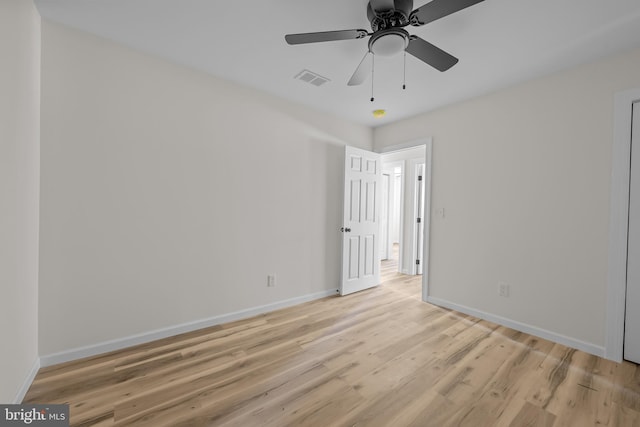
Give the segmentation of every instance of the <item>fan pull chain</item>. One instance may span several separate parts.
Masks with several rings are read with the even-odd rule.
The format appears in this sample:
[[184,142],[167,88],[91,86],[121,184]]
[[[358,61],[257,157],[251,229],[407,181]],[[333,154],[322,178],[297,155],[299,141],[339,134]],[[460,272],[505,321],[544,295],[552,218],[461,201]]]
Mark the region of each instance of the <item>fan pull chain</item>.
[[406,88],[406,51],[404,51],[404,59],[403,76],[403,90],[407,89]]
[[374,79],[375,61],[375,55],[372,55],[372,74],[371,97],[371,102],[374,102]]

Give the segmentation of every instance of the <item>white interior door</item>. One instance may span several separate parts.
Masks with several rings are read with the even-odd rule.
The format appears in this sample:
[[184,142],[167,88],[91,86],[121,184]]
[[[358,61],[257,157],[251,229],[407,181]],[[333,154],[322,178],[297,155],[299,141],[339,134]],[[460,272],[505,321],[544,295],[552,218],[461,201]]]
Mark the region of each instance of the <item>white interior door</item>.
[[633,106],[633,121],[631,149],[631,172],[629,210],[627,269],[626,309],[625,320],[624,359],[640,364],[640,103],[636,102]]
[[345,295],[378,285],[380,281],[379,239],[381,183],[382,179],[381,160],[379,154],[347,146],[345,150],[345,167],[343,221],[342,233],[343,237],[342,276],[340,294]]

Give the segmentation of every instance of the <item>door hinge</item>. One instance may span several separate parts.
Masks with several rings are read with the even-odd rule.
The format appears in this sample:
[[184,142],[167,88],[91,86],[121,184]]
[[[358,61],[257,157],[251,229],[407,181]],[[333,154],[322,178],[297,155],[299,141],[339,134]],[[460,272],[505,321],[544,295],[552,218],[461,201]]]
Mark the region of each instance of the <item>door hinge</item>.
[[416,261],[416,265],[420,265],[420,261],[418,258]]
[[419,175],[418,177],[418,181],[422,181],[422,176]]
[[417,223],[421,223],[421,218],[418,217],[417,219]]

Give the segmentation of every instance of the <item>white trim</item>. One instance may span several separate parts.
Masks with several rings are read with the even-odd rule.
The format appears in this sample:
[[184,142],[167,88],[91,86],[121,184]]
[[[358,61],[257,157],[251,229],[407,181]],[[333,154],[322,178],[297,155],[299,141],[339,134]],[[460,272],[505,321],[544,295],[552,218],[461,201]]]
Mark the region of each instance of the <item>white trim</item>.
[[530,325],[488,313],[468,307],[460,305],[438,298],[428,297],[426,302],[442,307],[450,309],[479,318],[529,334],[560,344],[586,352],[603,358],[605,349],[603,347],[559,334]]
[[386,154],[398,152],[415,148],[424,145],[430,144],[432,141],[432,137],[425,137],[403,143],[383,147],[380,149],[374,149],[374,153],[375,152],[382,154]]
[[280,309],[338,294],[338,289],[331,289],[261,306],[238,311],[192,322],[185,323],[144,333],[77,348],[49,355],[41,356],[39,363],[44,367],[97,355],[177,335],[225,323],[243,319]]
[[[418,182],[418,168],[420,164],[424,165],[422,173],[424,179],[426,179],[426,145],[423,144],[425,152],[424,156],[406,160],[408,172],[406,178],[411,197],[409,207],[412,212],[412,218],[408,225],[409,230],[407,234],[410,240],[409,249],[410,247],[409,258],[412,261],[409,263],[410,269],[409,275],[418,275],[418,267],[414,260],[419,259],[417,247],[418,242],[417,231],[418,227],[417,220],[421,208],[418,205],[418,200],[421,200],[424,208],[426,192],[418,196],[419,187]],[[424,223],[423,230],[422,242],[424,242]],[[421,262],[424,264],[424,258]]]
[[397,220],[399,223],[398,231],[399,243],[398,266],[398,271],[402,274],[410,275],[411,273],[404,268],[405,250],[405,202],[406,179],[407,161],[405,160],[399,161],[401,170],[400,183],[399,211]]
[[614,104],[614,136],[612,150],[612,162],[610,208],[609,233],[609,253],[607,283],[607,306],[605,332],[605,358],[621,363],[623,355],[626,278],[629,195],[629,188],[631,145],[631,129],[632,107],[634,102],[640,100],[640,89],[632,89],[616,93]]
[[36,358],[32,366],[32,367],[15,397],[13,403],[16,404],[21,404],[24,398],[35,378],[41,366],[40,358]]
[[429,294],[428,290],[429,284],[430,262],[430,235],[431,213],[431,199],[432,177],[432,138],[428,138],[427,142],[425,143],[426,149],[425,169],[424,173],[425,185],[424,215],[423,244],[423,257],[422,280],[422,300],[426,302]]

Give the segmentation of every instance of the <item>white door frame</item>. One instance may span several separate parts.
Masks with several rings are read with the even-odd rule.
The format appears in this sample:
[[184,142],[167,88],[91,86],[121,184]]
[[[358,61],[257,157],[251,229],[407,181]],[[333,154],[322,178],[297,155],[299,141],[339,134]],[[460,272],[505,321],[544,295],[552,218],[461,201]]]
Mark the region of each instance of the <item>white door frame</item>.
[[[408,269],[406,264],[402,265],[404,274],[415,275],[420,274],[416,264],[416,260],[421,259],[421,253],[417,249],[418,240],[416,235],[418,229],[417,218],[419,217],[420,209],[417,205],[419,201],[417,196],[418,192],[418,165],[425,165],[426,157],[426,145],[425,148],[425,157],[421,158],[414,158],[405,160],[405,167],[406,173],[404,180],[407,185],[405,192],[409,195],[409,200],[404,207],[409,209],[411,220],[407,221],[404,217],[408,230],[403,235],[408,241],[402,245],[411,248],[407,255],[409,256]],[[420,200],[423,206],[424,211],[424,193]],[[423,179],[425,179],[425,172],[426,166],[423,166]],[[420,239],[420,243],[424,248],[423,239]],[[424,260],[422,260],[421,268],[424,267]],[[422,228],[424,232],[424,223],[422,223]]]
[[631,140],[632,118],[632,106],[634,102],[640,101],[640,88],[622,91],[615,94],[614,109],[614,137],[612,151],[612,165],[610,203],[609,238],[609,256],[607,284],[607,300],[605,350],[605,358],[620,362],[623,358],[625,310],[626,300],[627,244],[628,233],[630,182]]
[[396,145],[385,147],[377,152],[381,154],[388,153],[418,146],[424,145],[426,149],[424,163],[425,166],[423,178],[425,180],[424,197],[424,211],[423,258],[423,262],[422,266],[423,270],[422,279],[422,300],[427,303],[429,280],[430,254],[429,250],[430,246],[430,228],[431,206],[431,192],[432,170],[432,136]]
[[[424,222],[421,221],[424,217],[424,200],[426,193],[424,187],[426,181],[424,175],[425,175],[426,165],[422,163],[417,165],[416,166],[416,181],[415,196],[416,202],[414,208],[414,218],[415,216],[414,227],[418,228],[413,232],[414,245],[416,252],[416,260],[420,260],[420,264],[414,264],[415,274],[423,274],[423,262],[422,251],[424,247],[423,243],[424,229]],[[416,222],[419,218],[420,223]]]

